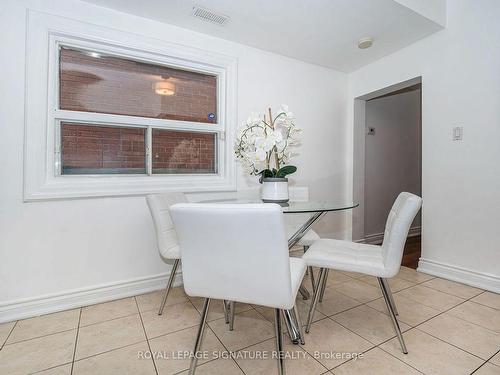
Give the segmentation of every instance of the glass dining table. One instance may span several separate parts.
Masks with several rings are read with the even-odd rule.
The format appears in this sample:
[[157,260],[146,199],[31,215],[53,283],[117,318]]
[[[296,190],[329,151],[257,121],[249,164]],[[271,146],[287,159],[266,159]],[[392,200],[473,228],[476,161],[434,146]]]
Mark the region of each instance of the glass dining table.
[[[290,220],[292,225],[287,225],[288,231],[288,248],[292,249],[308,231],[312,225],[328,212],[334,212],[350,210],[360,205],[354,202],[330,201],[293,201],[295,202],[279,203],[285,216],[285,221],[288,217],[295,216],[294,220]],[[303,343],[303,339],[299,325],[292,310],[283,311],[286,325],[291,339],[294,344]],[[231,198],[229,199],[222,199],[204,200],[203,203],[225,203],[238,204],[263,203],[261,199],[251,199]],[[306,287],[302,284],[299,291],[305,301],[309,298],[310,294]]]

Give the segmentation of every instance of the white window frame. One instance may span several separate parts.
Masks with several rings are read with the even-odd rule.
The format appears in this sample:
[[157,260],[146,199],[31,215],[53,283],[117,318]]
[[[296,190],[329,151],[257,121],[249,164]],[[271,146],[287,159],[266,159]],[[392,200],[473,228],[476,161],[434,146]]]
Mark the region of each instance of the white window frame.
[[[232,147],[236,122],[236,96],[237,62],[236,58],[153,39],[29,10],[28,17],[27,44],[25,118],[25,160],[24,201],[104,196],[139,195],[156,192],[167,191],[199,192],[206,191],[236,191],[235,162]],[[59,50],[61,46],[92,51],[112,56],[209,74],[217,76],[217,120],[215,124],[63,110],[59,109]],[[150,145],[152,128],[216,133],[216,174],[151,174],[151,165],[147,164],[147,174],[133,175],[129,174],[117,175],[61,175],[60,170],[60,122],[72,122],[145,128]]]

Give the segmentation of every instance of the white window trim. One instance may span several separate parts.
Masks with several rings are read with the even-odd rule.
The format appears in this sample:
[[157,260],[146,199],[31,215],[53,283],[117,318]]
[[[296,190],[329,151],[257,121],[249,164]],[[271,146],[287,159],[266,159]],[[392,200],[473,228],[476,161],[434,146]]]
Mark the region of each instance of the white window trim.
[[[232,148],[237,117],[236,106],[237,62],[236,58],[98,26],[34,11],[29,11],[26,50],[25,139],[24,170],[24,201],[107,196],[138,195],[156,192],[169,191],[199,192],[206,191],[236,191],[235,161]],[[170,120],[58,110],[58,58],[60,44],[67,46],[93,50],[127,58],[214,74],[218,76],[217,125]],[[134,175],[60,175],[57,170],[58,154],[56,138],[59,134],[57,124],[62,120],[92,122],[96,124],[108,124],[199,131],[217,132],[218,165],[216,174]]]

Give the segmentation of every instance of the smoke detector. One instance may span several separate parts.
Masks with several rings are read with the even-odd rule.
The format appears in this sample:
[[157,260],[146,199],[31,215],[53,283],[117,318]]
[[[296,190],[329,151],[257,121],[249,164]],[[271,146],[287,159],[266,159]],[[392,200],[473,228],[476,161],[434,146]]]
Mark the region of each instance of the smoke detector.
[[358,42],[358,48],[361,49],[366,49],[372,46],[374,41],[373,38],[369,37],[364,37],[366,38],[361,38]]
[[218,13],[212,11],[201,7],[195,6],[194,6],[192,10],[192,16],[211,23],[223,26],[227,24],[228,23],[230,18],[228,16]]

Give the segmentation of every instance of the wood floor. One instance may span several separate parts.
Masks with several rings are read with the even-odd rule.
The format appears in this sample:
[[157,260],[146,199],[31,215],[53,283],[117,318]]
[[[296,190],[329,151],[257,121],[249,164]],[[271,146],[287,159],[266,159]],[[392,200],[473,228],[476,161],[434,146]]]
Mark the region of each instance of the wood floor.
[[414,237],[409,237],[406,242],[404,251],[403,256],[402,265],[410,268],[417,269],[419,259],[421,255],[421,236],[416,236]]

